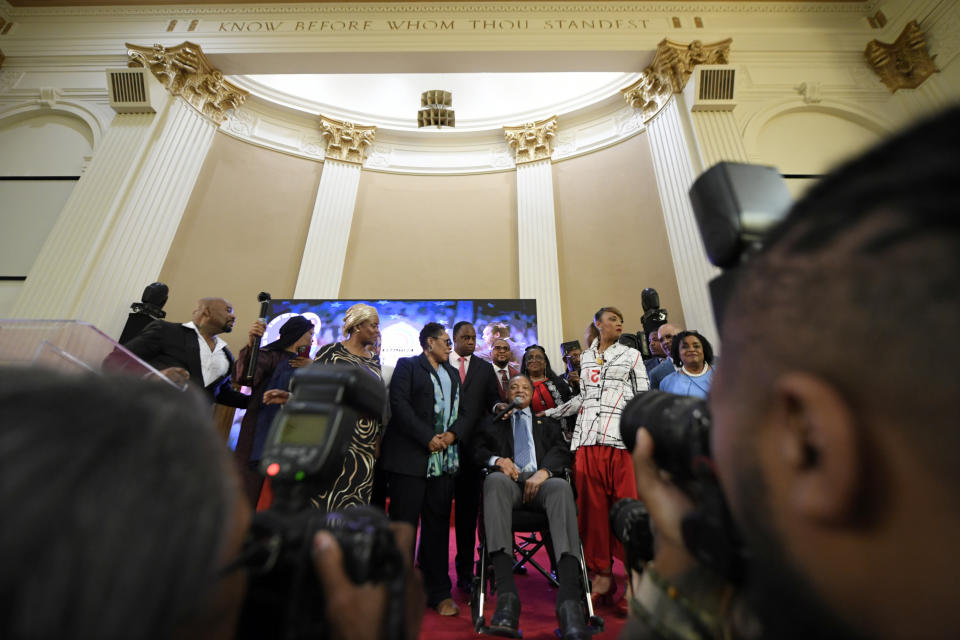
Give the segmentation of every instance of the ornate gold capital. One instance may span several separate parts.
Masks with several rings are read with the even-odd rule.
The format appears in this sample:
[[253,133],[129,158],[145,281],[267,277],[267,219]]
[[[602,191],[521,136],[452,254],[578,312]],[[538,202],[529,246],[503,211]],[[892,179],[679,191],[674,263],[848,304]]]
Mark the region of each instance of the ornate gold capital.
[[376,130],[376,126],[359,126],[353,123],[331,119],[321,116],[321,124],[322,134],[325,144],[325,153],[328,158],[362,165],[365,160],[367,151],[373,144]]
[[652,118],[666,103],[672,94],[682,91],[693,72],[695,66],[703,64],[728,64],[729,52],[732,38],[706,45],[697,39],[686,45],[665,39],[660,42],[653,60],[644,70],[636,82],[621,90],[627,103],[634,108],[641,109],[645,120]]
[[540,121],[529,123],[514,127],[504,127],[505,138],[507,143],[514,150],[517,164],[527,163],[550,158],[553,150],[553,140],[556,136],[557,122],[557,115]]
[[157,43],[149,48],[126,43],[128,50],[129,66],[143,66],[150,70],[172,95],[180,97],[218,125],[225,119],[227,112],[240,106],[249,93],[225,80],[223,74],[212,66],[199,46],[189,41],[167,49]]
[[882,43],[875,39],[868,43],[864,53],[867,61],[883,82],[892,93],[902,88],[916,88],[934,73],[939,71],[934,63],[935,56],[929,55],[923,32],[916,21],[910,21],[893,44]]

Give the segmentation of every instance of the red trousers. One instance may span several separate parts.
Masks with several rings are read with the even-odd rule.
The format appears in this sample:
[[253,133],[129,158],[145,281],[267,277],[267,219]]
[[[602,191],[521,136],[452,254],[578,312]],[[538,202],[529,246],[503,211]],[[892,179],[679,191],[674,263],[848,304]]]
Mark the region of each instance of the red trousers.
[[621,543],[612,535],[609,515],[612,505],[623,498],[638,498],[631,454],[627,450],[606,446],[582,446],[575,451],[574,478],[577,494],[579,529],[587,567],[591,572],[608,572],[612,567],[612,561],[614,554],[623,561],[624,555]]

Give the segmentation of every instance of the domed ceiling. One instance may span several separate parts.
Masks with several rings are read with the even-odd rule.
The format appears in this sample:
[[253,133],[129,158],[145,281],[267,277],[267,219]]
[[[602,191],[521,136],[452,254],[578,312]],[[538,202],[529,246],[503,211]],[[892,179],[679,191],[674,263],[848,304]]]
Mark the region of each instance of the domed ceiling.
[[516,125],[556,115],[563,115],[605,100],[636,80],[638,73],[496,73],[265,75],[232,76],[230,80],[260,97],[280,105],[362,124],[371,124],[385,129],[416,130],[421,92],[437,89],[450,91],[456,118],[456,129],[421,129],[424,133],[442,134],[454,131],[479,131],[500,128],[505,125]]

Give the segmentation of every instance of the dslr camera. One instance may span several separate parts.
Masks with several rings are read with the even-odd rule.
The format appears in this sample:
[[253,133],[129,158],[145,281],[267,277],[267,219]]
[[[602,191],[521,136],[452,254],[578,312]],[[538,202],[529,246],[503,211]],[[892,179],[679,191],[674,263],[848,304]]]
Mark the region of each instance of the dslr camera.
[[[621,418],[621,433],[625,444],[632,452],[638,427],[645,427],[654,441],[654,459],[659,468],[669,473],[673,482],[692,498],[696,509],[681,522],[684,544],[698,560],[735,584],[743,579],[744,551],[713,467],[710,445],[711,418],[707,403],[700,399],[653,391],[636,396],[624,409]],[[690,189],[690,197],[707,256],[723,272],[710,282],[711,301],[718,326],[722,321],[737,279],[754,254],[762,250],[764,237],[769,229],[786,215],[792,202],[783,179],[775,169],[758,165],[720,163],[701,175]],[[633,552],[632,568],[642,570],[642,563],[654,557],[649,518],[641,502],[627,499],[616,503],[611,511],[612,530],[624,544],[629,556]]]
[[351,507],[339,512],[326,513],[312,505],[312,497],[331,487],[341,472],[358,416],[381,416],[386,396],[381,382],[362,369],[340,365],[314,365],[297,370],[291,381],[292,396],[276,416],[270,428],[259,468],[270,481],[275,500],[269,510],[255,513],[243,554],[251,576],[237,631],[237,638],[298,640],[328,637],[324,598],[311,558],[312,540],[318,531],[327,530],[336,538],[343,551],[345,572],[357,584],[368,582],[387,583],[389,595],[385,637],[402,637],[403,619],[404,562],[384,512],[370,507]]

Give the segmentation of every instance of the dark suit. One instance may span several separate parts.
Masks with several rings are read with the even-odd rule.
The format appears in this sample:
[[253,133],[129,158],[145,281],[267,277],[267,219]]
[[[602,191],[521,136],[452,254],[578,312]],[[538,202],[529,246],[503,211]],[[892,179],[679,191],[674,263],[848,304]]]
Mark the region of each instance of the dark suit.
[[[543,483],[534,499],[526,507],[545,511],[548,519],[554,552],[557,560],[564,554],[579,555],[576,508],[571,487],[564,477],[564,470],[572,465],[572,457],[558,422],[549,418],[532,416],[532,433],[538,471],[545,468],[552,476]],[[523,483],[514,481],[497,467],[492,467],[498,470],[488,476],[483,486],[485,533],[489,552],[512,552],[512,535],[511,530],[512,510],[522,507]],[[483,425],[475,438],[475,459],[478,464],[487,466],[492,456],[515,460],[513,424],[511,419],[494,421],[491,416]]]
[[[391,519],[421,526],[420,535],[419,561],[427,593],[428,605],[433,607],[443,600],[451,597],[451,585],[448,568],[449,527],[451,503],[453,498],[454,478],[449,475],[432,478],[426,478],[430,442],[434,436],[434,406],[435,402],[433,378],[439,379],[426,355],[398,359],[390,384],[390,403],[392,415],[383,437],[379,466],[387,472]],[[450,430],[459,442],[469,438],[470,425],[469,407],[463,407]],[[460,383],[459,372],[444,361],[441,366],[451,380],[451,406],[458,394]]]
[[234,366],[234,358],[226,346],[223,351],[228,361],[227,373],[204,387],[197,331],[181,324],[159,320],[155,320],[145,327],[141,333],[126,343],[124,347],[158,370],[173,367],[182,367],[188,371],[191,383],[203,388],[213,402],[239,408],[246,408],[250,397],[232,389],[230,382],[230,374]]
[[[498,384],[498,393],[502,402],[506,402],[507,385],[502,382],[496,369],[494,369],[495,377]],[[508,371],[508,381],[520,373],[519,367],[518,367],[512,363],[508,363],[507,367]]]
[[496,403],[500,402],[499,387],[493,367],[489,362],[473,355],[470,359],[460,393],[460,408],[470,417],[469,438],[461,441],[461,471],[455,478],[455,520],[457,552],[455,562],[458,580],[469,583],[473,576],[474,554],[479,506],[480,487],[480,468],[474,463],[472,444],[477,429]]

